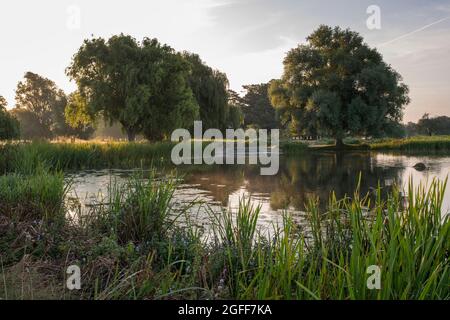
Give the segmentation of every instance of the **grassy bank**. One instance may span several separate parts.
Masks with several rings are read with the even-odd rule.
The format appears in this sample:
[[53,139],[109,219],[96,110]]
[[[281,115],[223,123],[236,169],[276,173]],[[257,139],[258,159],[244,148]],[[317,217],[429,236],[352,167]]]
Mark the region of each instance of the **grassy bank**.
[[[169,142],[149,143],[138,143],[116,142],[102,143],[96,142],[74,143],[60,143],[35,142],[31,143],[13,144],[0,145],[0,173],[9,172],[32,172],[36,166],[43,164],[53,171],[104,168],[134,168],[145,166],[157,165],[161,163],[170,161],[171,150],[174,144]],[[404,139],[385,139],[368,141],[361,143],[354,139],[347,139],[345,151],[370,150],[412,152],[450,152],[450,136],[436,136],[434,137],[416,137]],[[298,141],[282,141],[279,146],[282,153],[290,155],[299,154],[310,151],[334,151],[334,145],[318,144],[309,144]]]
[[370,143],[371,150],[413,151],[439,151],[450,152],[450,136],[417,136],[419,137],[414,137],[402,139],[389,139],[377,140]]
[[[398,191],[394,191],[385,202],[381,200],[381,190],[376,191],[378,199],[374,204],[356,194],[353,198],[338,200],[331,196],[328,210],[320,213],[316,199],[311,199],[307,211],[308,230],[301,229],[286,212],[281,223],[269,236],[257,229],[259,210],[243,200],[237,212],[210,212],[213,233],[206,239],[202,230],[189,223],[176,223],[176,219],[183,219],[187,208],[175,210],[172,202],[177,180],[144,180],[138,176],[121,185],[111,182],[110,197],[103,205],[92,207],[88,215],[69,215],[63,205],[64,189],[59,176],[42,171],[31,174],[11,174],[0,178],[0,203],[7,204],[0,210],[0,298],[15,299],[25,298],[78,299],[327,299],[450,299],[450,241],[450,219],[441,217],[441,207],[445,184],[436,182],[427,190],[409,188],[407,203]],[[80,265],[82,276],[82,290],[70,291],[64,289],[67,266]],[[381,266],[381,290],[367,289],[367,267],[373,265]],[[39,180],[41,188],[35,187]]]
[[96,142],[76,143],[62,143],[34,142],[32,143],[17,144],[0,146],[0,168],[3,172],[20,171],[26,170],[39,164],[43,164],[53,170],[72,170],[92,168],[131,168],[154,164],[158,163],[162,159],[170,159],[171,150],[173,146],[171,142],[148,143],[136,143],[118,142],[100,143]]
[[[29,173],[34,171],[37,166],[44,166],[54,172],[58,171],[107,168],[138,168],[144,166],[154,166],[164,163],[169,163],[172,149],[174,144],[170,142],[146,143],[111,142],[107,143],[93,142],[66,143],[33,142],[31,143],[21,143],[0,145],[0,173],[12,172]],[[304,152],[308,148],[307,144],[295,142],[296,143],[283,142],[280,147],[282,152],[289,154],[298,154]],[[203,147],[209,144],[205,141]]]
[[[398,139],[391,138],[367,140],[361,140],[350,138],[344,140],[345,146],[344,151],[372,150],[387,151],[412,152],[450,152],[450,136],[419,136],[415,137]],[[289,154],[307,151],[335,151],[334,141],[331,139],[327,139],[308,143],[297,141],[286,141],[281,144],[281,150],[285,153]]]

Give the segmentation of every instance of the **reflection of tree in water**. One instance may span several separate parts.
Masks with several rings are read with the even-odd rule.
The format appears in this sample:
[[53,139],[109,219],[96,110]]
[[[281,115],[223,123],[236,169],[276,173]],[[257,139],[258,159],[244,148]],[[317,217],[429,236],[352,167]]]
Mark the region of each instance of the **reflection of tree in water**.
[[[384,192],[388,191],[391,181],[400,179],[402,167],[378,167],[376,163],[369,153],[313,153],[303,155],[299,157],[289,157],[284,160],[279,173],[279,185],[276,192],[272,193],[271,200],[271,206],[275,209],[280,209],[279,205],[286,207],[286,203],[298,210],[302,210],[309,197],[314,196],[319,197],[321,207],[324,208],[328,202],[330,194],[334,192],[338,199],[348,196],[352,196],[357,187],[359,175],[361,172],[361,194],[364,195],[369,192],[372,188],[376,188],[379,182]],[[282,198],[281,202],[278,197]]]
[[330,194],[334,191],[337,197],[352,196],[354,191],[357,187],[359,173],[361,173],[361,194],[364,195],[374,188],[380,183],[384,193],[388,191],[392,182],[400,179],[403,169],[403,165],[384,167],[378,166],[375,158],[369,152],[357,153],[349,153],[317,152],[297,156],[281,157],[280,162],[280,170],[276,176],[260,176],[260,167],[251,165],[219,166],[195,166],[189,169],[186,182],[190,184],[200,184],[200,189],[209,191],[216,201],[220,201],[224,206],[228,205],[228,196],[244,186],[250,194],[262,194],[270,196],[270,205],[273,210],[291,208],[298,210],[304,210],[308,197],[315,196],[320,198],[320,204],[322,208],[326,207]]
[[226,165],[219,165],[205,166],[201,166],[193,166],[183,172],[186,176],[185,182],[189,184],[198,184],[200,189],[210,192],[215,201],[219,201],[224,206],[228,205],[228,196],[240,189],[245,184],[244,169],[243,165],[228,166]]

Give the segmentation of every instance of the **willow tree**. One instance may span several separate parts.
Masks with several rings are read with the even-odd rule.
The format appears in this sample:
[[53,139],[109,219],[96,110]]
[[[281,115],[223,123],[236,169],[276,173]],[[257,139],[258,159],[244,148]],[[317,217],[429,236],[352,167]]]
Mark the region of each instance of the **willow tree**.
[[200,119],[202,120],[204,129],[212,128],[225,129],[230,121],[229,117],[231,116],[228,101],[228,80],[225,74],[208,66],[202,61],[198,55],[187,52],[183,52],[183,56],[190,65],[190,71],[188,79],[188,82],[195,98],[200,108]]
[[97,38],[86,40],[73,58],[72,62],[67,71],[68,76],[76,81],[81,95],[85,98],[92,113],[101,113],[105,119],[112,123],[119,122],[127,134],[130,141],[134,141],[137,134],[143,134],[150,139],[159,139],[169,134],[173,129],[191,124],[198,116],[198,106],[187,83],[189,64],[169,46],[160,44],[156,39],[145,38],[140,43],[130,36],[120,35],[112,37],[108,40]]
[[384,62],[380,53],[375,49],[369,47],[358,33],[336,27],[321,26],[307,38],[307,42],[289,51],[284,61],[284,72],[281,79],[272,81],[269,90],[272,105],[280,110],[284,115],[288,115],[296,127],[298,134],[304,134],[304,130],[312,130],[325,135],[333,136],[336,140],[337,147],[343,147],[343,138],[348,135],[359,135],[368,136],[382,133],[387,124],[400,122],[403,116],[403,107],[409,103],[408,88],[402,81],[402,77],[391,66]]

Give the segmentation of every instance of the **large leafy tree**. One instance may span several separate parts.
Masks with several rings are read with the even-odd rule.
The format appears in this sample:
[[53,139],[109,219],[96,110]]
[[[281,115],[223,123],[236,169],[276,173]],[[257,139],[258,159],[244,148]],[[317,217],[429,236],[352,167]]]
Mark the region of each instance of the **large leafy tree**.
[[101,38],[86,40],[74,57],[66,73],[77,82],[80,93],[87,101],[89,109],[95,114],[101,112],[104,118],[112,123],[119,122],[127,134],[130,141],[134,141],[137,134],[142,133],[149,139],[159,139],[167,135],[174,128],[190,124],[198,115],[198,107],[186,80],[189,69],[188,63],[169,46],[160,44],[156,39],[145,38],[142,42],[137,42],[133,37],[121,35],[111,37],[108,41]]
[[275,110],[272,106],[268,94],[268,88],[269,84],[264,83],[262,84],[244,85],[243,88],[245,89],[246,93],[242,100],[242,110],[244,114],[245,126],[253,126],[259,128],[264,128],[269,129],[276,128],[278,124]]
[[[229,83],[226,75],[223,73],[208,66],[202,61],[198,55],[186,52],[184,52],[183,57],[190,63],[190,71],[188,79],[189,84],[195,98],[200,108],[200,118],[203,123],[203,128],[214,128],[223,129],[227,127],[229,121],[230,111],[228,103],[228,89]],[[233,117],[237,116],[233,110]]]
[[37,74],[28,71],[24,76],[24,80],[19,82],[16,91],[16,110],[14,111],[21,124],[22,131],[25,133],[29,132],[34,135],[26,138],[36,137],[39,138],[50,138],[56,135],[63,134],[66,128],[64,116],[64,111],[67,101],[66,97],[63,91],[57,87],[54,82]]
[[91,137],[95,130],[96,120],[93,114],[89,110],[85,98],[78,92],[74,92],[68,96],[68,102],[65,109],[65,121],[69,127],[67,131],[69,135],[76,136],[82,139],[87,139]]
[[2,96],[0,96],[0,140],[5,140],[16,139],[20,137],[19,123],[17,119],[10,114],[6,108],[7,107],[7,103],[6,99]]
[[384,62],[380,53],[363,42],[363,38],[357,33],[347,29],[343,30],[338,27],[321,26],[307,38],[307,42],[291,50],[287,55],[284,61],[284,73],[281,79],[272,81],[269,92],[272,104],[291,119],[298,134],[304,134],[308,130],[336,137],[337,146],[342,146],[342,140],[347,134],[362,135],[376,135],[381,134],[388,123],[397,123],[402,120],[404,106],[409,103],[408,88],[402,81],[402,77],[389,65]]

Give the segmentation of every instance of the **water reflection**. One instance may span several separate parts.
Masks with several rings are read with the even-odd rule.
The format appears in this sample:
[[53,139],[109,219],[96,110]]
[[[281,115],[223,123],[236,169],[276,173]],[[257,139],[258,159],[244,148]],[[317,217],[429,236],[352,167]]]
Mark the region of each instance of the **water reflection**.
[[[352,196],[357,186],[360,173],[361,175],[360,189],[362,194],[370,192],[379,184],[385,195],[395,182],[404,187],[411,176],[415,184],[431,182],[433,178],[445,179],[450,171],[450,156],[411,156],[364,152],[356,153],[342,153],[324,152],[322,153],[312,153],[296,156],[282,156],[280,160],[280,170],[276,176],[261,176],[258,165],[225,165],[177,167],[177,173],[183,176],[183,181],[176,195],[177,201],[188,202],[195,199],[204,201],[216,207],[228,207],[234,209],[238,207],[239,201],[243,196],[251,197],[252,202],[262,206],[262,220],[268,222],[279,221],[281,212],[286,209],[301,216],[309,197],[318,197],[322,208],[326,207],[330,194],[334,191],[337,197]],[[88,201],[106,193],[108,184],[112,177],[121,180],[132,174],[132,171],[103,170],[79,172],[73,175],[73,194]],[[423,162],[428,168],[420,173],[412,167],[419,162]],[[450,190],[448,188],[443,208],[450,209]],[[169,166],[169,170],[174,168]]]

